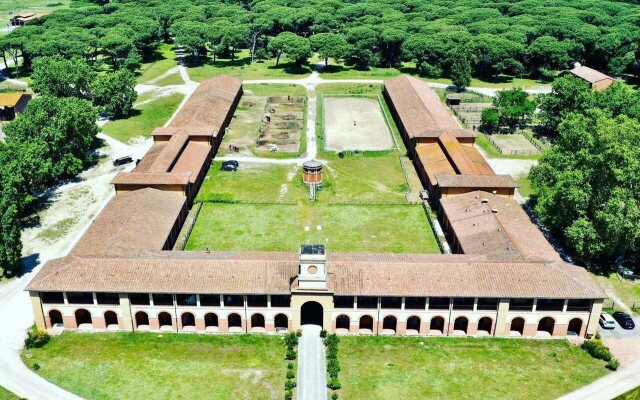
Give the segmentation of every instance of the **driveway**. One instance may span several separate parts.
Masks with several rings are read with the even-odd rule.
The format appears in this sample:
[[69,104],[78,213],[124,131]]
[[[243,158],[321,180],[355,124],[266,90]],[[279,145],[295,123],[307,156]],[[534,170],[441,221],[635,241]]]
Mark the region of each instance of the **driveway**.
[[298,375],[297,400],[325,400],[328,398],[326,374],[326,364],[325,347],[320,336],[321,327],[316,325],[302,325],[303,334],[299,342]]

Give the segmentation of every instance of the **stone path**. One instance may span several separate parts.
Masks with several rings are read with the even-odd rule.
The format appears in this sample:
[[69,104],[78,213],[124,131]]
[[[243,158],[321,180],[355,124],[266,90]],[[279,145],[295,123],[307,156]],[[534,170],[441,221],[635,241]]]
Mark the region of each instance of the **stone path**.
[[299,352],[298,356],[297,389],[297,400],[326,400],[328,397],[326,373],[326,364],[325,347],[320,336],[321,327],[316,325],[302,325],[303,333],[298,346]]

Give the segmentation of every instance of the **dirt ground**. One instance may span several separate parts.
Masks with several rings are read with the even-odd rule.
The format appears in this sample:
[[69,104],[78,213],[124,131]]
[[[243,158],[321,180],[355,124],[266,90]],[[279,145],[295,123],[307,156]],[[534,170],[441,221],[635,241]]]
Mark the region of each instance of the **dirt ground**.
[[[267,97],[249,95],[245,94],[237,108],[228,130],[223,139],[224,140],[220,150],[220,155],[231,155],[252,156],[256,143],[257,134],[266,105]],[[239,151],[233,151],[234,148]]]
[[378,101],[374,99],[362,98],[329,98],[324,99],[326,149],[334,151],[353,150],[386,150],[393,148],[393,142]]
[[527,138],[520,134],[495,134],[490,136],[501,150],[505,154],[527,153],[534,154],[539,153],[539,151]]
[[300,145],[302,130],[304,123],[304,112],[305,98],[301,96],[284,96],[280,97],[268,97],[263,117],[258,132],[256,151],[261,152],[270,152],[274,144],[278,152],[293,153],[300,151]]

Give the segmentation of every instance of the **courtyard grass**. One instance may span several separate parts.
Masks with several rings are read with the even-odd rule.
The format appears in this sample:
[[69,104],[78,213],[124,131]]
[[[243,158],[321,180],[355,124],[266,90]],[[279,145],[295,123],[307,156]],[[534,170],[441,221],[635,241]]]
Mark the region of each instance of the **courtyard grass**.
[[137,83],[145,83],[158,77],[170,69],[177,66],[177,62],[175,53],[173,49],[173,45],[163,43],[158,49],[157,53],[157,57],[155,60],[142,64],[139,70],[140,74],[137,79]]
[[249,91],[255,96],[302,96],[306,98],[307,92],[304,86],[295,84],[279,84],[276,83],[272,84],[243,84],[243,88],[245,92]]
[[626,393],[613,399],[614,400],[640,400],[640,387],[637,388]]
[[284,359],[285,347],[280,336],[254,335],[203,335],[127,333],[86,334],[67,333],[54,338],[43,348],[23,350],[22,360],[31,368],[36,362],[41,368],[36,372],[46,379],[89,400],[108,399],[242,399],[280,399],[282,395],[286,364]]
[[382,85],[375,83],[324,83],[316,86],[316,93],[324,95],[378,95],[382,94]]
[[164,96],[150,102],[134,108],[134,115],[124,119],[115,120],[107,122],[102,128],[102,132],[120,141],[125,143],[137,136],[149,137],[154,128],[163,126],[166,122],[173,114],[184,97],[182,94],[172,94],[174,95]]
[[184,81],[179,73],[174,73],[164,77],[154,82],[155,85],[162,86],[179,85],[183,85]]
[[11,392],[4,388],[5,387],[0,386],[0,400],[16,400],[20,399],[20,398]]
[[[616,273],[611,273],[606,276],[592,274],[593,276],[600,285],[606,291],[610,291],[616,294],[620,299],[623,302],[629,307],[636,306],[635,314],[637,314],[640,309],[640,281],[632,281],[623,279]],[[618,311],[623,308],[618,304],[616,304],[615,310]]]
[[339,351],[341,389],[339,397],[347,399],[476,399],[512,399],[533,400],[552,399],[576,389],[606,374],[604,363],[592,358],[580,348],[559,340],[530,340],[459,338],[426,338],[349,336],[340,338]]
[[203,250],[207,248],[213,251],[296,251],[302,243],[324,244],[331,252],[436,253],[440,251],[422,207],[418,205],[335,205],[313,204],[217,204],[206,203],[203,206],[186,246],[186,250]]
[[526,175],[522,175],[518,177],[517,176],[516,182],[517,182],[519,186],[517,189],[520,194],[523,198],[530,198],[533,193],[532,187],[531,186],[531,182],[528,174]]

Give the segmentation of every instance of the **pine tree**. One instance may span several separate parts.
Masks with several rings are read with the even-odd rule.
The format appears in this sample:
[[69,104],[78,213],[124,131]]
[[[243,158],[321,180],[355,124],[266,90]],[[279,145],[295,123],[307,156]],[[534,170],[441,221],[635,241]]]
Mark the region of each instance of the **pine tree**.
[[465,48],[460,48],[456,53],[453,63],[451,67],[450,77],[453,84],[457,87],[459,91],[463,91],[470,85],[472,77],[471,71],[471,64],[470,60],[469,53]]

